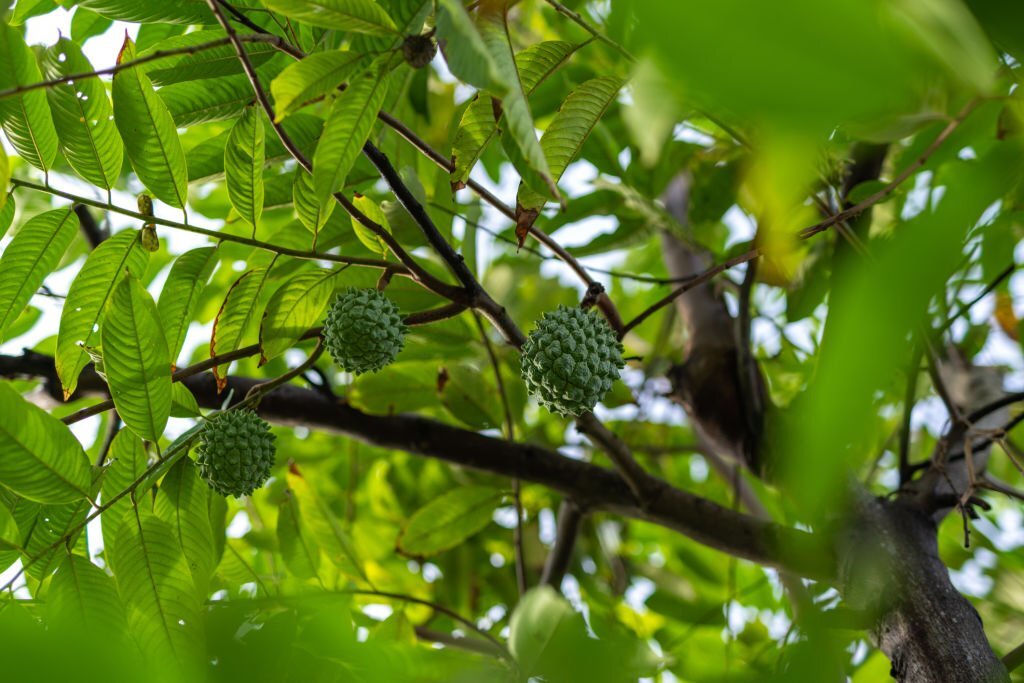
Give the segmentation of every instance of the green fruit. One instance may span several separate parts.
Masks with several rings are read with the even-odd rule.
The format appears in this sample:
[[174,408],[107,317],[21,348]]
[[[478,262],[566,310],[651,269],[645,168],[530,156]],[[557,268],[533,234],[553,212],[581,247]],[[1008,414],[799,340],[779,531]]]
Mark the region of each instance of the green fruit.
[[328,312],[323,332],[326,347],[336,364],[346,371],[357,374],[376,371],[390,364],[402,348],[406,331],[397,306],[381,292],[374,289],[348,289],[337,297]]
[[619,370],[625,366],[622,357],[623,348],[613,331],[602,317],[575,307],[559,306],[556,310],[544,314],[522,348],[521,373],[529,393],[550,411],[560,415],[574,417],[592,409],[606,394],[619,376]]
[[275,436],[270,431],[269,425],[250,409],[237,409],[219,413],[207,421],[200,432],[200,441],[197,460],[201,475],[211,488],[222,495],[239,497],[250,493],[264,484],[268,479],[275,460]]

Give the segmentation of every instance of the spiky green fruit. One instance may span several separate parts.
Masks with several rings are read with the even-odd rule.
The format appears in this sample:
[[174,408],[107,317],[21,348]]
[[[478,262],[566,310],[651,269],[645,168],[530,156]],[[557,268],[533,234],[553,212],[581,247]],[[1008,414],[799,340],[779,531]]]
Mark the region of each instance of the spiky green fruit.
[[624,365],[622,356],[623,348],[605,320],[598,315],[575,307],[560,306],[555,310],[544,314],[522,348],[521,373],[529,393],[550,411],[560,415],[574,417],[592,409],[609,391]]
[[197,461],[202,476],[211,488],[222,495],[239,497],[250,493],[264,484],[269,477],[275,460],[275,436],[270,431],[270,426],[253,411],[248,409],[237,409],[219,413],[207,421],[201,430]]
[[328,312],[323,332],[326,347],[336,364],[344,370],[356,374],[376,371],[390,364],[403,347],[406,330],[397,306],[383,293],[375,289],[348,289],[337,297]]

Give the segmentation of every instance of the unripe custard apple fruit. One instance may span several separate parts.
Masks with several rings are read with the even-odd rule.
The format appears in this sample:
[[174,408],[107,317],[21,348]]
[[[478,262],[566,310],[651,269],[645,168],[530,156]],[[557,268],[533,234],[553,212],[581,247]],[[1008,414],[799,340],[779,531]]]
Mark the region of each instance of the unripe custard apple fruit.
[[358,374],[377,371],[391,363],[403,347],[406,330],[397,306],[383,293],[375,289],[348,289],[337,297],[328,311],[323,331],[323,337],[327,349],[337,365],[347,372]]
[[270,426],[251,409],[237,409],[219,413],[207,421],[201,430],[197,461],[201,475],[212,489],[224,496],[238,497],[249,494],[264,484],[269,477],[275,461],[275,436],[270,431]]
[[619,376],[619,371],[624,367],[623,348],[607,322],[597,314],[575,307],[560,306],[555,310],[544,314],[522,348],[521,373],[529,393],[551,412],[573,418],[591,409],[605,396]]

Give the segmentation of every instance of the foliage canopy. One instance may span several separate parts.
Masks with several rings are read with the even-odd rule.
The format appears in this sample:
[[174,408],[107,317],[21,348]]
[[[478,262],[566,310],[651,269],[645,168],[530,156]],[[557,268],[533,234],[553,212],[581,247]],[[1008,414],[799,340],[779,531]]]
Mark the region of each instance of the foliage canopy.
[[[176,680],[544,681],[721,680],[882,680],[891,670],[886,643],[826,624],[840,597],[854,601],[831,533],[859,491],[884,497],[927,475],[938,454],[982,433],[985,464],[937,530],[941,557],[983,618],[989,645],[1000,655],[1019,645],[1022,622],[1019,467],[1009,400],[964,423],[1023,376],[1015,255],[1021,238],[1023,8],[996,0],[593,1],[507,0],[16,0],[0,24],[0,122],[8,145],[0,158],[0,511],[0,643],[5,677]],[[594,412],[570,419],[545,410],[521,377],[519,350],[544,314],[581,306],[605,317],[628,364]],[[680,363],[705,345],[735,348],[734,332],[760,368],[752,383],[734,359],[706,379],[716,397],[734,380],[752,396],[764,377],[768,481],[721,458],[729,448],[698,424],[711,414],[679,397]],[[193,448],[211,415],[252,407],[274,425],[277,457],[269,483],[237,501],[206,486]],[[321,326],[338,292],[378,289],[399,309],[407,328],[396,359],[375,373],[346,374],[322,351]],[[983,395],[942,379],[950,346],[963,366],[993,366]],[[704,288],[719,297],[728,326],[716,342],[686,300]],[[665,188],[682,178],[687,184],[681,210]],[[988,489],[986,511],[967,500]]]

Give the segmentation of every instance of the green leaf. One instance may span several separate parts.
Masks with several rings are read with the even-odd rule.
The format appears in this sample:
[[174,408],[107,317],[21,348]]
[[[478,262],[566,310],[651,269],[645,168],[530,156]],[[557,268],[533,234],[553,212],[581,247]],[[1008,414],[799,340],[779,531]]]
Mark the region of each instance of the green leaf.
[[302,224],[313,233],[314,237],[312,247],[315,251],[320,230],[324,226],[331,215],[336,205],[334,198],[330,196],[322,200],[317,197],[314,187],[313,176],[299,165],[295,171],[292,189],[292,200],[297,215]]
[[[5,151],[0,150],[0,215],[7,214],[4,210],[8,204],[8,200],[12,198],[11,191],[9,190],[11,175],[9,159]],[[4,235],[10,224],[13,217],[13,211],[9,218],[0,221],[0,238]]]
[[[143,67],[152,84],[157,87],[199,80],[210,81],[200,84],[191,84],[196,88],[204,88],[227,76],[245,74],[233,45],[226,44],[201,50],[196,52],[158,60]],[[215,30],[201,30],[166,38],[148,50],[140,50],[139,56],[147,56],[156,52],[192,47],[223,39],[224,33],[219,28]],[[251,63],[258,68],[279,52],[269,43],[244,43],[244,47]],[[252,88],[250,84],[250,100],[252,96]]]
[[152,23],[167,23],[209,25],[216,21],[204,0],[175,0],[175,2],[163,2],[156,0],[79,0],[74,4],[79,8],[83,8],[114,20],[147,24]]
[[388,81],[383,74],[374,69],[351,81],[347,89],[334,102],[313,158],[313,178],[317,196],[323,200],[342,188],[346,179],[371,131],[386,94]]
[[[187,167],[184,154],[173,119],[162,99],[154,91],[149,79],[140,67],[118,71],[113,78],[112,93],[115,122],[123,140],[129,161],[141,181],[158,199],[178,208],[184,208],[187,196]],[[134,45],[127,36],[118,59],[119,64],[135,59]]]
[[70,549],[89,552],[85,547],[84,521],[91,504],[86,498],[80,498],[78,502],[67,504],[55,504],[43,505],[25,500],[19,500],[19,506],[11,511],[17,520],[22,534],[24,552],[21,560],[27,565],[26,574],[39,582],[51,574]]
[[177,127],[186,128],[203,123],[232,119],[240,115],[253,100],[253,88],[246,75],[210,79],[199,85],[189,82],[163,86],[157,93],[163,100]]
[[82,630],[86,629],[97,630],[104,634],[122,634],[126,626],[124,609],[114,581],[108,574],[84,557],[72,553],[62,561],[52,579],[47,594],[45,609],[47,621],[59,627]]
[[308,330],[317,322],[324,313],[335,291],[336,280],[339,270],[329,270],[317,268],[296,274],[275,291],[268,303],[262,318],[260,330],[261,365],[290,348]]
[[4,339],[5,332],[26,307],[32,296],[57,265],[77,232],[79,226],[77,216],[69,209],[60,209],[39,214],[24,224],[0,257],[0,342]]
[[[565,101],[541,138],[541,144],[554,181],[558,180],[568,165],[579,153],[585,141],[616,96],[623,83],[620,79],[600,77],[585,82],[574,90]],[[521,183],[517,198],[517,213],[521,209],[538,209],[544,206],[544,197]]]
[[190,390],[182,382],[174,382],[172,385],[172,393],[171,416],[182,418],[195,418],[201,415],[197,400]]
[[127,608],[129,626],[144,653],[167,656],[180,662],[190,662],[202,652],[202,618],[199,600],[186,559],[179,545],[174,529],[166,521],[140,508],[133,507],[128,510],[119,531],[113,557],[118,587]]
[[[104,189],[111,189],[119,179],[124,153],[124,148],[116,127],[111,120],[112,109],[105,87],[99,79],[87,78],[47,88],[47,94],[59,135],[58,141],[60,148],[71,167],[84,179]],[[46,77],[52,79],[95,70],[78,45],[63,37],[44,53],[42,63]]]
[[200,477],[196,466],[188,457],[180,459],[168,472],[162,481],[155,503],[154,510],[159,517],[168,523],[175,534],[187,560],[189,569],[200,594],[205,594],[215,567],[215,547],[209,509],[210,489]]
[[[353,216],[350,218],[353,229],[360,242],[368,249],[386,258],[388,251],[387,244],[375,233],[365,226]],[[376,202],[366,196],[356,196],[352,203],[368,218],[382,227],[385,231],[390,232],[391,228],[387,216]]]
[[16,202],[12,192],[7,194],[0,208],[0,239],[4,236],[11,226],[16,210]]
[[550,586],[542,586],[531,590],[520,600],[510,619],[509,648],[525,678],[536,671],[538,663],[544,659],[546,650],[557,642],[557,633],[566,626],[571,625],[579,618],[568,602]]
[[504,80],[493,57],[476,26],[460,0],[439,0],[437,18],[437,36],[439,41],[444,41],[443,50],[450,71],[464,82],[483,90],[488,90],[499,95],[505,92],[508,86]]
[[502,423],[500,403],[496,398],[496,392],[479,369],[464,364],[458,364],[447,368],[448,378],[439,394],[442,403],[452,415],[471,428],[478,430],[499,427]]
[[[478,93],[463,114],[452,147],[453,170],[450,180],[456,184],[465,183],[473,167],[489,143],[499,131],[498,122],[502,115],[501,108],[497,107],[493,98],[485,93]],[[529,47],[515,56],[523,90],[527,95],[565,63],[576,47],[565,41],[546,41]]]
[[287,66],[271,83],[271,93],[274,99],[276,118],[280,120],[301,108],[307,103],[333,91],[352,75],[361,63],[366,60],[366,55],[357,52],[333,50],[315,53]]
[[217,247],[198,247],[179,256],[172,267],[159,297],[158,312],[166,334],[166,342],[172,362],[176,361],[184,343],[186,335],[201,294],[216,264]]
[[491,521],[495,509],[500,503],[503,492],[492,487],[484,486],[468,486],[447,492],[419,509],[410,518],[398,538],[397,547],[400,553],[418,557],[433,555],[457,546],[484,528]]
[[[146,471],[148,464],[148,457],[141,439],[128,429],[121,429],[114,437],[108,455],[109,463],[104,471],[101,487],[101,498],[104,504],[108,503],[114,496],[126,490]],[[114,550],[120,529],[126,514],[132,507],[132,496],[125,496],[117,501],[102,514],[102,529],[103,541],[107,563],[117,571],[114,561]],[[143,492],[136,490],[137,495],[141,496]]]
[[101,337],[107,378],[115,406],[124,423],[141,438],[156,442],[162,434],[170,414],[171,402],[171,367],[166,340],[155,303],[137,278],[127,274],[114,290],[101,330]]
[[[259,298],[269,272],[267,268],[256,268],[243,273],[231,286],[214,321],[210,346],[211,357],[237,350],[256,323]],[[218,366],[213,369],[220,390],[225,386],[227,366]]]
[[112,25],[112,20],[96,13],[78,6],[74,12],[71,22],[71,38],[80,45],[90,38],[104,33]]
[[244,220],[253,226],[253,236],[263,209],[264,193],[263,170],[265,159],[264,128],[262,122],[262,111],[253,106],[247,107],[230,131],[225,149],[225,182],[230,200],[234,208]]
[[264,6],[270,10],[316,27],[376,35],[391,35],[397,32],[395,24],[385,11],[372,0],[263,0]]
[[278,510],[277,537],[282,556],[290,572],[298,578],[316,578],[320,562],[320,550],[315,540],[304,528],[298,502],[292,491],[286,489]]
[[45,14],[54,11],[57,7],[54,0],[17,0],[11,14],[10,23],[13,25],[22,25],[27,19]]
[[[511,137],[511,143],[521,154],[522,162],[539,177],[543,184],[540,190],[548,189],[555,198],[560,195],[551,178],[551,173],[542,149],[536,135],[534,122],[513,55],[504,14],[499,12],[485,14],[480,20],[480,32],[508,90],[501,94],[503,122]],[[533,178],[518,164],[517,169],[528,183]]]
[[[37,89],[25,93],[0,99],[0,123],[10,142],[21,158],[43,171],[47,171],[56,159],[58,141],[46,95],[42,90]],[[39,82],[42,78],[34,54],[26,44],[19,30],[2,22],[0,26],[0,91]]]
[[21,551],[21,539],[16,520],[8,508],[4,504],[0,503],[0,552],[17,551]]
[[349,576],[366,580],[362,564],[348,536],[342,527],[341,523],[326,501],[300,472],[294,464],[287,473],[287,481],[296,501],[301,507],[303,521],[331,562]]
[[61,315],[56,345],[55,362],[57,373],[63,387],[65,400],[75,391],[80,373],[91,360],[83,346],[95,347],[100,344],[98,328],[110,297],[126,271],[137,277],[142,277],[148,261],[148,253],[141,247],[136,230],[125,230],[107,239],[91,252],[69,289]]
[[355,380],[347,397],[354,406],[369,412],[389,414],[409,412],[436,405],[437,364],[433,362],[404,362],[389,367],[387,373],[370,373],[361,375]]
[[87,499],[91,482],[90,465],[84,450],[67,426],[38,407],[28,402],[6,381],[0,381],[0,475],[0,483],[21,497],[40,503],[65,503]]

